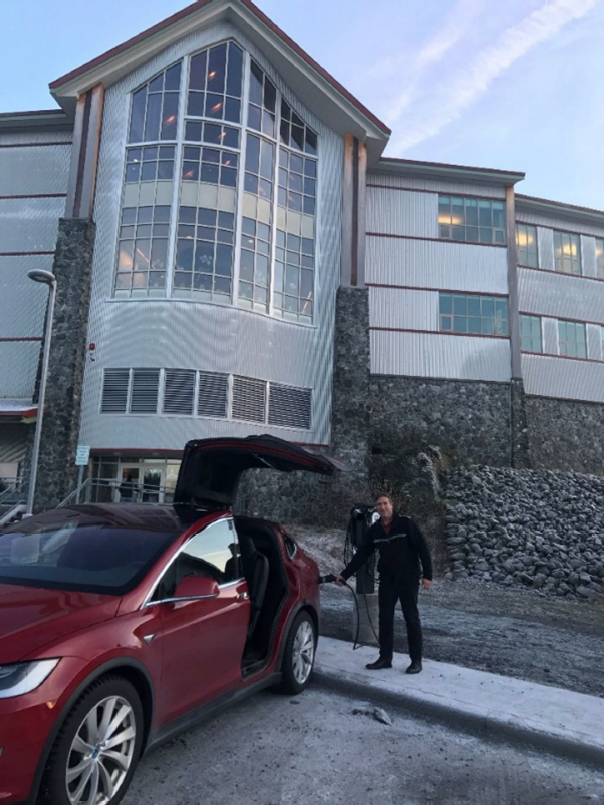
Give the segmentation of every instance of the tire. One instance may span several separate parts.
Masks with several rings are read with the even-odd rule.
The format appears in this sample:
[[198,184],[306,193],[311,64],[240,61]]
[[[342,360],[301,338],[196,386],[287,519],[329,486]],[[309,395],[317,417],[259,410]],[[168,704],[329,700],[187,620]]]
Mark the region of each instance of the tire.
[[282,665],[282,680],[279,688],[282,692],[292,695],[298,695],[306,688],[311,676],[315,658],[317,640],[313,621],[308,612],[301,612],[295,619],[288,635],[285,647]]
[[[135,687],[127,680],[118,676],[108,676],[97,681],[82,695],[67,716],[56,738],[49,757],[43,780],[41,802],[50,805],[85,805],[90,799],[91,785],[97,785],[100,796],[91,800],[100,805],[118,805],[126,794],[140,758],[144,731],[144,714],[140,697]],[[120,744],[111,744],[117,737],[124,737]],[[103,741],[102,734],[108,735]]]

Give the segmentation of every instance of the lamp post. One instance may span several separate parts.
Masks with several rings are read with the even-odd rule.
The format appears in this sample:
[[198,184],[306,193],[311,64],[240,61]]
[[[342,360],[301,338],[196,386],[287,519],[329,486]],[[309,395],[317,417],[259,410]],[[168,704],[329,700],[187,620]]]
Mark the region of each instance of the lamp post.
[[25,516],[29,516],[33,514],[34,497],[37,473],[40,442],[44,409],[44,403],[47,379],[50,347],[55,300],[56,292],[56,278],[51,272],[37,269],[28,272],[28,276],[32,281],[48,285],[49,289],[49,295],[43,351],[43,355],[37,415],[31,461],[31,468]]

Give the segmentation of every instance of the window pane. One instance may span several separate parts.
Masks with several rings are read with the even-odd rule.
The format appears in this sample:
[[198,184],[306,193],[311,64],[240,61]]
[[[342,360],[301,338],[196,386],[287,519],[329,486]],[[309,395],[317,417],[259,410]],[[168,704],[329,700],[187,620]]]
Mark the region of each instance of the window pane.
[[176,139],[178,109],[179,97],[178,93],[170,92],[165,94],[164,99],[163,121],[161,135],[161,140],[169,140]]
[[178,63],[167,70],[165,77],[165,91],[179,91],[180,89],[182,64]]
[[455,316],[453,320],[453,331],[459,333],[463,333],[467,332],[467,318],[460,316]]
[[440,294],[439,303],[439,309],[441,314],[448,314],[452,313],[452,296],[448,294]]
[[129,142],[142,142],[144,138],[144,128],[145,112],[147,96],[147,88],[146,86],[134,93],[132,103],[131,122],[129,138]]
[[205,87],[207,56],[207,52],[205,51],[193,57],[192,57],[190,66],[189,87],[192,89],[204,90]]
[[229,45],[228,62],[228,73],[226,89],[227,94],[239,98],[241,97],[242,83],[242,72],[243,52],[238,46],[231,42]]
[[465,315],[467,312],[467,296],[453,296],[453,308],[455,314],[461,314]]
[[223,44],[210,49],[207,82],[207,88],[209,92],[224,93],[225,81],[226,53],[226,44]]
[[153,141],[159,139],[160,124],[161,120],[162,98],[162,94],[149,95],[147,109],[146,125],[144,137],[145,141]]

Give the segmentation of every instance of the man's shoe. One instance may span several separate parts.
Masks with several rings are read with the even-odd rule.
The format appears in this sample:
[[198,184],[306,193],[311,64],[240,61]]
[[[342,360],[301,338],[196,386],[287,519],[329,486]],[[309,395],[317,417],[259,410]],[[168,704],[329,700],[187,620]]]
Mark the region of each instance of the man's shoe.
[[372,663],[365,665],[366,669],[372,670],[376,670],[387,669],[392,668],[392,663],[381,658],[378,659],[378,660]]
[[406,669],[406,674],[416,674],[422,672],[422,666],[421,661],[412,661],[411,665]]

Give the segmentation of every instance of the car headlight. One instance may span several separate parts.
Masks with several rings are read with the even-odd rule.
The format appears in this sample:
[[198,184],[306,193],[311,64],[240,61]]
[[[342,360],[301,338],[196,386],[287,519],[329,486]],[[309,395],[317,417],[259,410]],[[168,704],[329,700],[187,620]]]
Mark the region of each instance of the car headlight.
[[15,697],[29,693],[41,685],[55,668],[60,659],[49,659],[36,661],[17,663],[10,665],[0,665],[0,699]]

